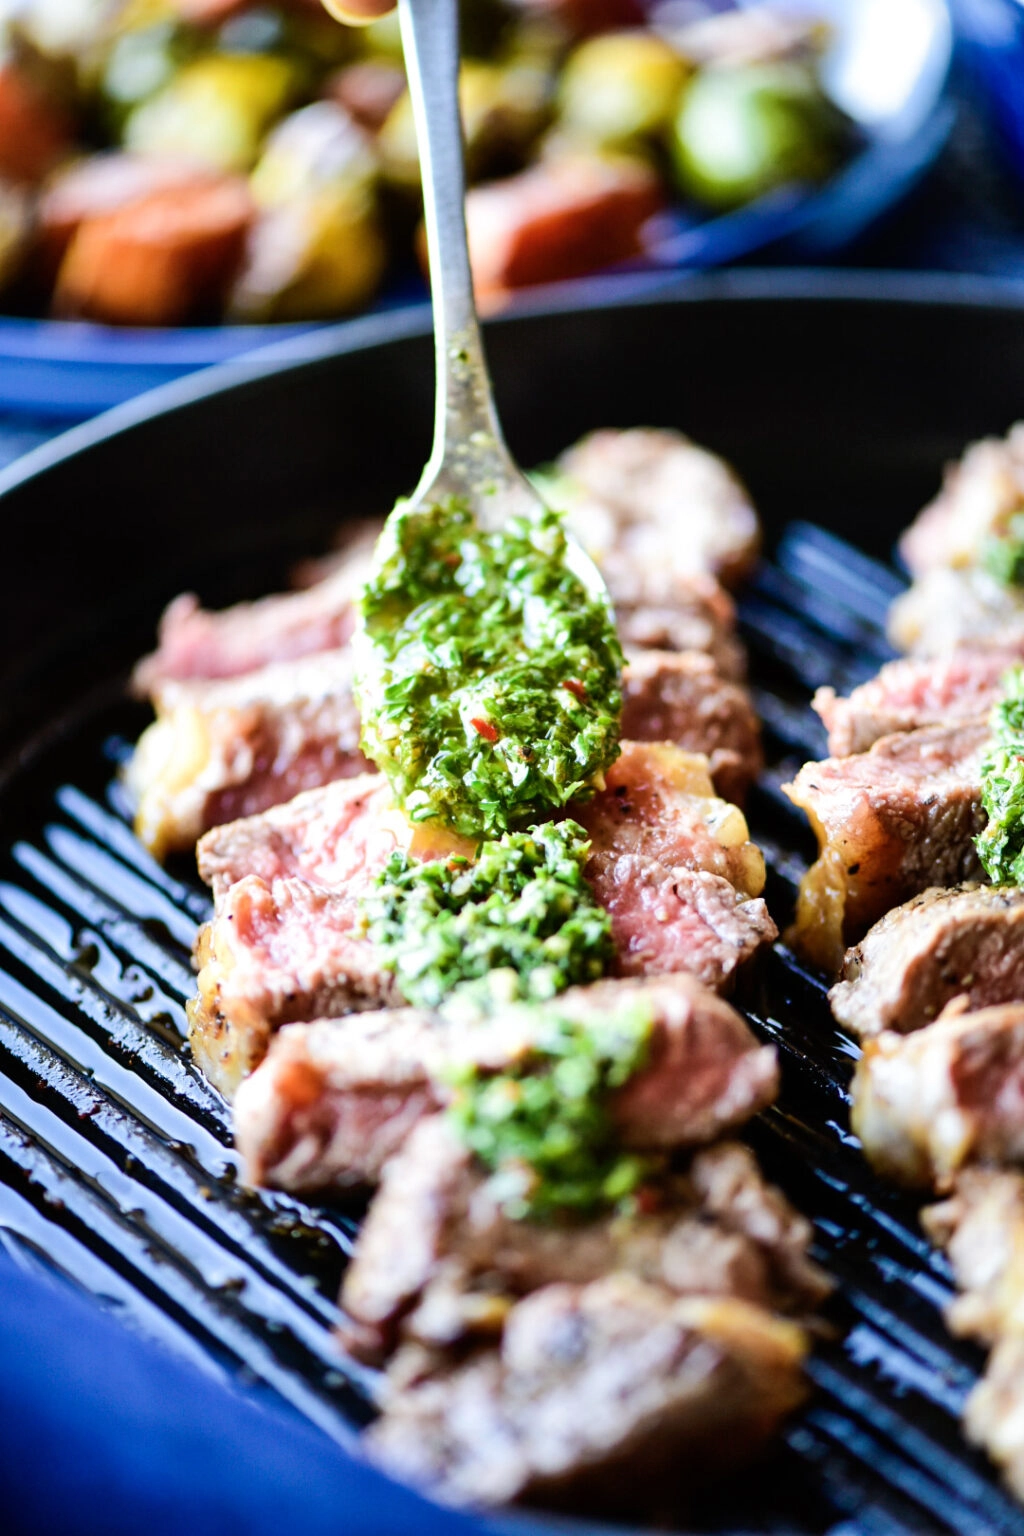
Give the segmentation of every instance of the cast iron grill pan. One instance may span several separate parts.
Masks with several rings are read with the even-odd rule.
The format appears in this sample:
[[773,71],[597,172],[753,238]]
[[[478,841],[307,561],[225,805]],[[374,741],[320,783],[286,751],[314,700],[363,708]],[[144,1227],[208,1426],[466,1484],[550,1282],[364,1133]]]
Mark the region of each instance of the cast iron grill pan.
[[[278,1398],[346,1445],[370,1416],[371,1374],[341,1355],[332,1336],[337,1289],[360,1212],[244,1190],[238,1183],[226,1105],[192,1066],[183,1045],[184,1003],[194,986],[188,956],[196,925],[208,915],[207,894],[186,869],[165,872],[136,844],[116,772],[145,716],[124,700],[120,677],[48,732],[26,771],[7,785],[7,823],[21,834],[0,853],[0,1240],[17,1260],[94,1293],[135,1327],[204,1366]],[[816,1255],[841,1284],[829,1312],[837,1337],[818,1345],[810,1365],[814,1398],[787,1428],[781,1447],[738,1493],[711,1498],[690,1517],[690,1530],[808,1533],[840,1529],[880,1536],[927,1532],[1024,1533],[1024,1515],[1001,1490],[988,1464],[961,1439],[957,1415],[982,1363],[978,1351],[947,1336],[939,1312],[951,1293],[949,1270],[921,1237],[913,1204],[872,1178],[848,1130],[847,1094],[854,1047],[834,1028],[820,981],[781,949],[768,957],[744,1005],[756,1030],[779,1045],[784,1085],[779,1104],[749,1129],[764,1168],[815,1221]],[[881,621],[899,580],[892,571],[810,524],[792,523],[748,590],[741,608],[757,704],[765,722],[769,765],[749,805],[752,834],[767,852],[771,907],[784,913],[810,853],[807,829],[778,788],[803,759],[823,754],[823,732],[808,706],[809,691],[826,680],[845,690],[872,673],[888,654]]]

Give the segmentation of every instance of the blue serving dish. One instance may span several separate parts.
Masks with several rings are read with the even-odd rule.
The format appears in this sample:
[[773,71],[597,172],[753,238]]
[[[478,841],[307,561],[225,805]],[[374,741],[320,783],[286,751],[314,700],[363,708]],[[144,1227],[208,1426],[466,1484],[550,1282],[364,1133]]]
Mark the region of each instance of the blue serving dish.
[[1019,0],[956,0],[956,18],[958,34],[968,65],[984,96],[994,125],[1011,166],[1020,177],[1024,179],[1024,7]]
[[[954,111],[944,95],[952,56],[952,25],[948,0],[787,0],[787,7],[827,18],[834,32],[824,69],[831,94],[860,126],[863,147],[821,189],[785,188],[739,210],[706,219],[691,210],[677,210],[661,221],[643,266],[669,271],[720,267],[760,253],[795,263],[818,260],[837,252],[904,196],[932,163],[947,137]],[[81,420],[155,386],[310,328],[306,326],[229,326],[159,330],[117,329],[90,324],[0,316],[0,411],[23,413],[54,422]],[[406,284],[375,306],[379,311],[425,300],[425,287]]]

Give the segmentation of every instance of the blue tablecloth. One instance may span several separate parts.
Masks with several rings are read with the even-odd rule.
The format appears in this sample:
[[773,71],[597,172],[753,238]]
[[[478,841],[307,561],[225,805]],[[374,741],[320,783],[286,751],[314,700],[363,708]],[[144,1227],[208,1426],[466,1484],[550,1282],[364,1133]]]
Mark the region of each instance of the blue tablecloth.
[[414,1529],[418,1536],[472,1536],[483,1524],[439,1510],[345,1455],[323,1435],[288,1415],[257,1404],[136,1336],[61,1284],[28,1274],[0,1255],[0,1529],[4,1536],[355,1536],[397,1536]]

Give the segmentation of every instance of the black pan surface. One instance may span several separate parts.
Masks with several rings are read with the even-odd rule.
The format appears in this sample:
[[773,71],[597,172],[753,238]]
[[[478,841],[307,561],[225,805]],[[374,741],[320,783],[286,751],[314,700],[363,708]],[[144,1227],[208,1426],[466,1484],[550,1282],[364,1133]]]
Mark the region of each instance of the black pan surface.
[[[367,1416],[366,1379],[337,1355],[330,1334],[336,1285],[359,1213],[244,1193],[235,1182],[226,1110],[180,1049],[190,942],[207,900],[188,868],[160,871],[131,838],[114,770],[146,716],[122,697],[126,668],[149,643],[162,602],[186,585],[214,605],[281,586],[290,560],[324,547],[342,517],[385,510],[414,480],[427,452],[433,383],[426,315],[343,326],[158,392],[46,448],[0,478],[5,551],[0,593],[0,1241],[114,1303],[140,1328],[278,1394],[341,1441]],[[524,463],[538,463],[593,425],[675,425],[730,458],[750,484],[767,526],[770,554],[741,607],[771,762],[750,810],[753,832],[769,855],[771,907],[783,919],[808,853],[808,836],[777,790],[792,768],[824,745],[806,701],[817,682],[847,684],[873,672],[886,653],[879,622],[899,577],[878,562],[967,439],[1005,430],[1024,404],[1024,297],[1000,285],[842,275],[749,273],[681,283],[595,284],[583,312],[546,307],[492,325],[487,339],[511,446]],[[814,1354],[815,1396],[765,1467],[686,1516],[690,1531],[1024,1533],[1024,1515],[1001,1492],[984,1459],[963,1445],[955,1417],[982,1361],[941,1327],[949,1270],[921,1239],[913,1205],[871,1178],[849,1136],[845,1101],[852,1049],[833,1029],[820,983],[779,952],[748,1002],[752,1023],[781,1046],[785,1084],[781,1104],[751,1130],[767,1170],[815,1220],[818,1255],[842,1283],[830,1315],[837,1333]]]

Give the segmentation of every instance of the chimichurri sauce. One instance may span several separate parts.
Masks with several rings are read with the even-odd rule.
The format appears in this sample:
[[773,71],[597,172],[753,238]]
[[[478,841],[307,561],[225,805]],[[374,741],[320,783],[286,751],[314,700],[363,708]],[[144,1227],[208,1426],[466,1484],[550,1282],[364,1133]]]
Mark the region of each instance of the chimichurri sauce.
[[592,595],[566,562],[567,539],[558,513],[513,519],[497,532],[481,531],[467,506],[451,500],[420,510],[396,511],[388,522],[392,545],[363,593],[357,692],[363,719],[363,748],[390,780],[397,799],[412,822],[438,822],[467,837],[493,836],[543,817],[572,800],[586,798],[618,752],[622,657],[608,601]]
[[981,766],[981,800],[989,822],[975,840],[981,864],[995,885],[1024,885],[1024,668],[1011,669],[1003,680],[1004,696],[991,712],[992,739]]

